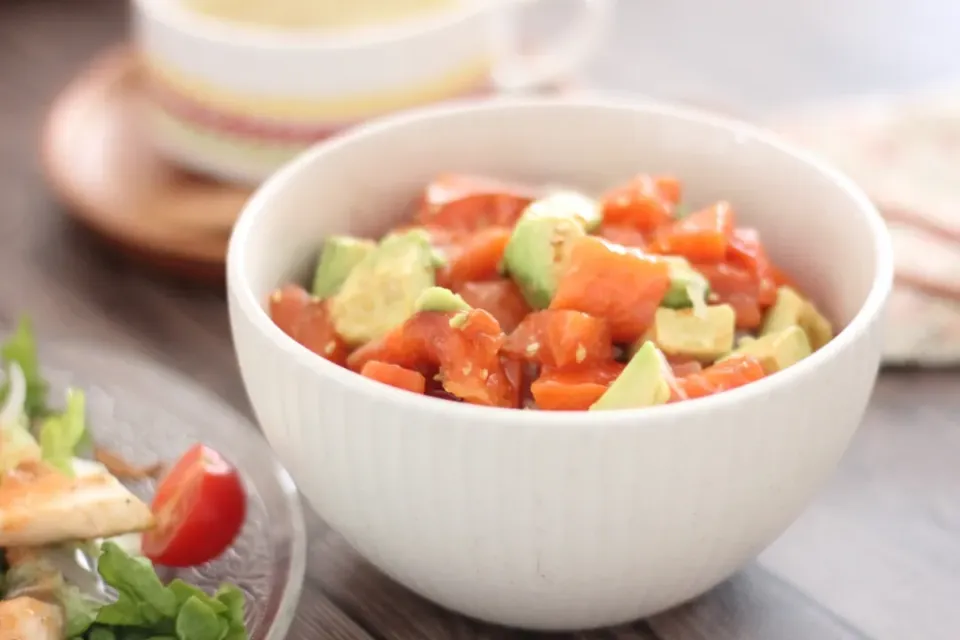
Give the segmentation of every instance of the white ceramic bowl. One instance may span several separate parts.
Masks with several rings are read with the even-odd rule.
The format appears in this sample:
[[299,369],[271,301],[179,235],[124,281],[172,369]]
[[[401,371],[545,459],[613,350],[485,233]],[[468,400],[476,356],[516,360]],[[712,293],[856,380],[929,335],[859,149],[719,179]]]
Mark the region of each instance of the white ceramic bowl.
[[[559,630],[604,626],[645,616],[696,596],[725,579],[777,537],[793,521],[834,469],[863,416],[878,368],[882,311],[892,284],[891,252],[885,228],[870,201],[844,177],[753,127],[673,108],[600,102],[501,101],[424,110],[370,124],[313,149],[269,180],[248,204],[235,229],[228,256],[229,305],[233,334],[246,389],[267,437],[314,508],[364,556],[389,575],[432,601],[477,618],[518,627]],[[308,272],[321,238],[330,233],[379,234],[399,220],[409,199],[436,172],[464,170],[599,189],[641,171],[668,172],[683,178],[691,205],[723,198],[732,201],[742,223],[757,226],[772,253],[843,329],[831,343],[795,366],[749,386],[709,398],[641,410],[567,414],[483,408],[417,396],[366,380],[303,349],[273,325],[262,305],[272,288]]]

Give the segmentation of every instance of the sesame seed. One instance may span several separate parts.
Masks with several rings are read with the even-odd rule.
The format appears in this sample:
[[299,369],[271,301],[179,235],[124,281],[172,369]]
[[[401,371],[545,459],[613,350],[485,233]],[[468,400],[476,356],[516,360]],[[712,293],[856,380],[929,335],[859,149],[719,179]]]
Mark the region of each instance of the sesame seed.
[[583,362],[586,358],[587,354],[586,348],[582,344],[578,344],[575,359],[578,364]]

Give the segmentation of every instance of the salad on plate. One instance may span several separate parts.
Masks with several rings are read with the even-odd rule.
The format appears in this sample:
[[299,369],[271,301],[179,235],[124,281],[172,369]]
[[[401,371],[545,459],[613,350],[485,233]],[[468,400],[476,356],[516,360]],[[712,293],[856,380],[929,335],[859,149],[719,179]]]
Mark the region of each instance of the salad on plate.
[[3,561],[0,640],[242,640],[248,637],[244,621],[245,597],[237,587],[225,583],[212,595],[178,579],[164,584],[155,566],[186,567],[204,564],[225,552],[240,533],[246,517],[246,494],[238,471],[214,450],[198,442],[165,470],[149,506],[128,489],[121,480],[141,480],[158,474],[159,468],[139,468],[95,443],[85,418],[85,396],[81,389],[68,389],[62,410],[48,406],[48,387],[40,372],[36,340],[26,318],[0,349],[4,378],[0,393],[0,546]]

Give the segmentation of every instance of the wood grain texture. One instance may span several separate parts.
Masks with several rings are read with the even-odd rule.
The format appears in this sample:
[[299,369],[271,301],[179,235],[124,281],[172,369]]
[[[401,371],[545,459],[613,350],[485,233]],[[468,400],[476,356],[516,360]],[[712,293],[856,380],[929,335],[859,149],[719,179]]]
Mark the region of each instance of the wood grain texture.
[[704,597],[677,610],[653,618],[648,622],[661,640],[738,640],[742,638],[756,638],[784,640],[860,640],[866,637],[863,633],[796,590],[793,586],[757,566],[751,566]]
[[834,613],[873,638],[923,638],[933,640],[953,640],[960,628],[960,613],[954,605],[960,596],[960,466],[957,462],[960,445],[958,379],[955,373],[912,374],[888,374],[880,381],[865,423],[838,472],[820,498],[782,538],[762,555],[759,563],[814,598],[827,602]]
[[[750,567],[697,601],[632,627],[578,635],[581,640],[904,640],[955,640],[960,623],[960,430],[960,376],[957,372],[884,374],[866,421],[835,477],[803,517]],[[44,337],[104,343],[145,355],[180,371],[249,413],[232,354],[223,294],[155,278],[106,253],[89,236],[65,220],[40,177],[36,148],[43,112],[61,86],[98,50],[124,37],[126,5],[122,0],[5,0],[0,3],[0,287],[0,324],[9,325],[21,311],[31,313]],[[589,75],[597,88],[694,101],[750,116],[795,103],[864,91],[903,91],[960,77],[960,5],[939,1],[847,0],[843,3],[750,0],[653,2],[622,0],[620,18]],[[340,537],[312,518],[308,582],[291,638],[369,639],[526,638],[526,634],[483,625],[439,609],[392,583],[351,552]]]

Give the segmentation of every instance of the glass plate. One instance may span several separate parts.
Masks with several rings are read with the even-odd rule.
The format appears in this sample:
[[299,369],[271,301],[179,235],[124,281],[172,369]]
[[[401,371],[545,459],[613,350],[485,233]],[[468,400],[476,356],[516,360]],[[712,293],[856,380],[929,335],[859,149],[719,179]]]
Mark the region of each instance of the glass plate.
[[[62,406],[65,389],[70,386],[83,389],[87,396],[88,422],[97,443],[135,463],[172,462],[194,442],[201,441],[216,449],[241,470],[248,494],[248,517],[240,538],[226,554],[211,563],[186,570],[161,569],[162,579],[180,578],[212,592],[222,581],[236,584],[247,596],[246,619],[251,640],[280,640],[286,636],[298,601],[304,577],[306,541],[304,522],[295,486],[255,427],[222,401],[161,366],[137,358],[92,347],[53,344],[41,348],[41,370],[51,386],[49,401],[53,407]],[[148,501],[154,490],[153,481],[129,484],[134,492]]]

